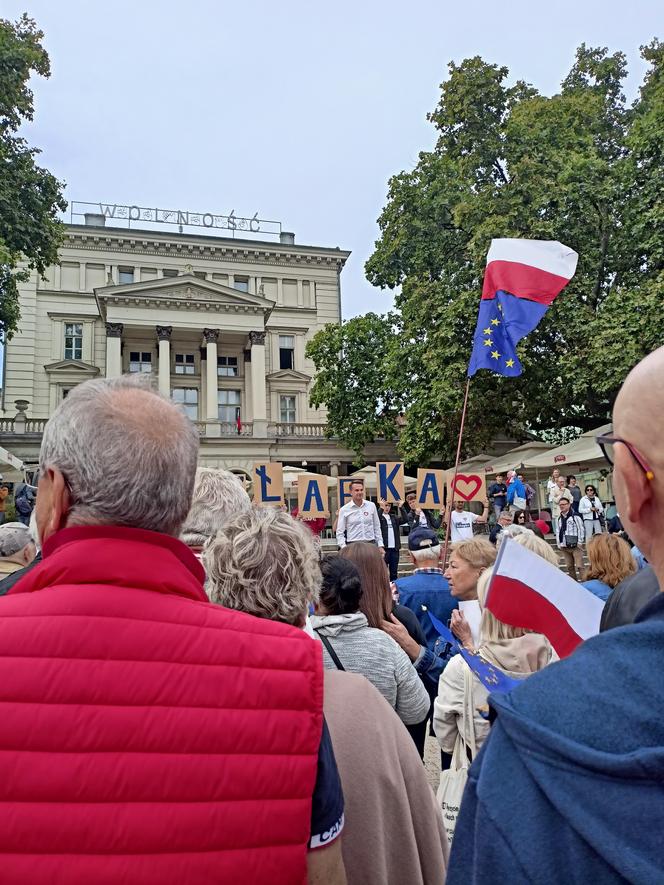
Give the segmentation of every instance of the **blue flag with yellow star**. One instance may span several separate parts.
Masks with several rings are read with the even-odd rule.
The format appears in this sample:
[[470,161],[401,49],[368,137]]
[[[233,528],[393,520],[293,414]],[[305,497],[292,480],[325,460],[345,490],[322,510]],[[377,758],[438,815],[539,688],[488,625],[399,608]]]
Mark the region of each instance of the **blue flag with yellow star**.
[[517,355],[516,346],[520,340],[534,330],[555,298],[574,275],[578,258],[577,253],[557,241],[543,241],[520,239],[493,239],[488,255],[477,325],[474,333],[473,346],[467,374],[472,377],[479,369],[484,368],[505,376],[513,377],[522,374],[522,366]]

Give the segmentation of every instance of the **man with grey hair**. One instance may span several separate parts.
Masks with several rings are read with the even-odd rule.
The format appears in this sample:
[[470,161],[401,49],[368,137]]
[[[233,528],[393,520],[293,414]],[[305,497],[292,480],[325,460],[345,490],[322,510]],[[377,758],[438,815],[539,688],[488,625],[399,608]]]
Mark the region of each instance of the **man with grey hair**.
[[197,469],[191,506],[182,529],[181,539],[196,554],[200,553],[205,543],[221,529],[227,521],[237,514],[251,507],[251,501],[238,476],[230,471],[218,468],[201,467]]
[[28,527],[20,522],[10,522],[0,525],[0,576],[7,576],[25,568],[33,561],[36,553],[36,547]]
[[[273,883],[277,869],[284,881],[345,882],[339,843],[307,852],[311,823],[311,800],[321,749],[323,674],[319,650],[301,631],[209,604],[203,588],[204,568],[178,538],[191,503],[199,440],[193,422],[139,376],[91,380],[76,387],[56,410],[44,430],[36,509],[44,561],[21,579],[1,601],[3,629],[0,633],[0,684],[13,686],[2,706],[3,753],[0,762],[0,799],[12,824],[0,832],[3,883],[69,881],[139,882],[172,885],[186,881]],[[35,835],[35,801],[39,806],[38,839]],[[39,758],[38,796],[33,769]],[[337,773],[331,749],[328,772]]]

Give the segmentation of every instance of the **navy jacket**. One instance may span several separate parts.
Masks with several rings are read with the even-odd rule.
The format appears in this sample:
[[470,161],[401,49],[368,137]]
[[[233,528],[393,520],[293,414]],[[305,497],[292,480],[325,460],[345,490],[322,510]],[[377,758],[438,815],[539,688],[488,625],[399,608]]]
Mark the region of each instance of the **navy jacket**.
[[413,611],[425,633],[427,647],[433,650],[439,636],[432,624],[426,611],[422,611],[422,605],[426,606],[437,618],[447,625],[451,617],[452,610],[458,607],[457,601],[451,595],[447,579],[437,573],[416,573],[410,576],[398,579],[395,583],[399,593],[400,604]]
[[572,656],[529,677],[523,685],[506,695],[493,694],[488,701],[497,715],[489,737],[470,770],[451,853],[447,885],[546,883],[609,883],[626,881],[643,885],[664,881],[664,842],[658,822],[664,819],[664,660],[664,595],[660,594],[639,613],[636,623],[603,633],[584,643]]

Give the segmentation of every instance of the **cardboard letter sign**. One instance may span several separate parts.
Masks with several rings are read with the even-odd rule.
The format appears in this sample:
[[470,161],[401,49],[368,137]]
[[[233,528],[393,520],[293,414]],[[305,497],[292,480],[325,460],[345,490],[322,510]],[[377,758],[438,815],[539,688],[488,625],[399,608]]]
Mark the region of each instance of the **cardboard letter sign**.
[[339,509],[351,499],[350,486],[354,479],[353,477],[339,477],[337,483],[337,489],[338,507]]
[[454,469],[447,471],[448,495],[448,501],[452,503],[456,500],[460,500],[467,502],[478,501],[484,503],[486,500],[486,486],[485,475],[483,471],[471,474],[457,473],[456,480],[455,489],[452,491],[452,485],[454,478]]
[[404,501],[404,466],[403,462],[376,462],[378,493],[378,498],[393,503],[399,503]]
[[416,502],[419,507],[442,510],[444,505],[445,477],[445,471],[443,470],[418,468],[417,475],[417,481]]
[[313,518],[320,517],[327,517],[329,513],[328,498],[327,477],[307,474],[301,474],[298,478],[298,510],[300,515]]
[[278,505],[283,504],[283,465],[279,462],[260,462],[253,465],[253,499],[256,503]]

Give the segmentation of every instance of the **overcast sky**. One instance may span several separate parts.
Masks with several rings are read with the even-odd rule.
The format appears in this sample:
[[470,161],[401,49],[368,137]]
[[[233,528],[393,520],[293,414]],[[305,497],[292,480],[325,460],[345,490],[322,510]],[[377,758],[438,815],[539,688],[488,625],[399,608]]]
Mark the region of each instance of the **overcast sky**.
[[1,16],[14,19],[25,10],[42,26],[52,66],[51,80],[35,82],[36,117],[24,133],[43,150],[41,162],[67,184],[66,198],[238,214],[280,220],[299,243],[341,247],[353,253],[342,276],[344,316],[388,309],[392,298],[367,284],[362,270],[378,234],[376,220],[385,201],[389,176],[416,164],[418,151],[432,147],[435,133],[425,114],[436,106],[447,63],[478,54],[488,61],[508,65],[513,79],[524,78],[546,94],[556,92],[581,42],[626,52],[630,69],[628,95],[633,98],[645,68],[638,57],[639,45],[664,35],[664,6],[660,0],[555,0],[551,3],[409,0],[337,0],[333,3],[206,0],[114,0],[108,3],[68,0],[3,0]]

